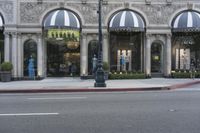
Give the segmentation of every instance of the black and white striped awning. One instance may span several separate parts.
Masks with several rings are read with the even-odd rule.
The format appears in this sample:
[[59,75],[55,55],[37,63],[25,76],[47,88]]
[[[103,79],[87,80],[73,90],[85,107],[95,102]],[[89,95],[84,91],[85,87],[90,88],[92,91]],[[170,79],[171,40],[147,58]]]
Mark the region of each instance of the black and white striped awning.
[[145,26],[144,23],[143,19],[142,18],[138,13],[128,10],[126,11],[121,11],[115,14],[111,19],[109,25],[109,31],[126,31],[131,32],[131,31],[135,32],[140,31],[144,31]]
[[56,28],[60,28],[65,29],[63,28],[76,29],[80,29],[80,22],[76,15],[72,12],[67,10],[61,9],[63,10],[57,10],[50,13],[46,18],[44,22],[44,25],[43,25],[45,29]]
[[175,18],[172,25],[173,29],[172,28],[173,32],[195,32],[200,31],[200,14],[198,12],[192,11],[184,11]]
[[4,25],[2,16],[0,16],[0,29],[3,29],[3,25]]

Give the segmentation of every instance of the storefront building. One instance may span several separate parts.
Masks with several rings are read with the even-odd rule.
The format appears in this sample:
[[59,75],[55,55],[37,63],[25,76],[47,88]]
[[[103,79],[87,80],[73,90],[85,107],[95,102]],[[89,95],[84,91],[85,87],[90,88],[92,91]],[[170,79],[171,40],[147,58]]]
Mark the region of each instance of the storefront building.
[[[98,16],[97,12],[98,8],[98,0],[60,0],[56,1],[52,0],[1,0],[0,5],[0,61],[10,61],[13,65],[13,69],[12,74],[13,78],[20,79],[28,76],[28,65],[30,57],[34,59],[35,75],[42,78],[49,77],[63,77],[70,76],[73,71],[75,75],[82,76],[92,75],[93,69],[93,58],[98,56]],[[166,77],[170,76],[172,70],[189,70],[193,67],[198,71],[200,68],[200,0],[126,0],[122,1],[114,0],[103,0],[102,11],[103,39],[103,62],[108,62],[110,68],[110,72],[124,71],[143,72],[148,76],[154,76],[155,74]]]

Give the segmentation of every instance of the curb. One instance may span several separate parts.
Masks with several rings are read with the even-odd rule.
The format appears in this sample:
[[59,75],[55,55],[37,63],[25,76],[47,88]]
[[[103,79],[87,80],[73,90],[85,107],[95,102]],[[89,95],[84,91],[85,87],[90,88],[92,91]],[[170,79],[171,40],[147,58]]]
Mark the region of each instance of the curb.
[[14,89],[12,90],[0,90],[0,93],[53,93],[66,92],[70,93],[75,92],[115,92],[132,91],[154,91],[165,90],[169,90],[169,88],[167,87],[149,87],[145,88],[91,88],[87,89],[89,88],[75,89],[37,89],[21,90]]
[[172,90],[183,88],[193,85],[198,84],[200,84],[200,80],[196,81],[194,81],[186,83],[178,84],[173,85],[169,86],[169,89]]
[[200,80],[196,81],[194,81],[186,83],[171,85],[172,86],[156,87],[151,87],[135,88],[104,88],[106,87],[100,88],[76,88],[56,89],[47,89],[49,88],[41,89],[30,89],[24,90],[26,89],[21,90],[17,89],[13,89],[7,90],[9,89],[0,90],[0,93],[55,93],[64,92],[68,93],[77,92],[115,92],[132,91],[156,91],[169,90],[173,90],[186,87],[197,84],[200,84]]

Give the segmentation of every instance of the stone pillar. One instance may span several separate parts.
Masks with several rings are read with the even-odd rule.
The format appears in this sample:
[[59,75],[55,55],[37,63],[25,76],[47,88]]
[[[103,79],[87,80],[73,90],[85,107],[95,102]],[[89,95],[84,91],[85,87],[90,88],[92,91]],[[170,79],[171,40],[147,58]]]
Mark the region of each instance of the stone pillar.
[[17,33],[13,32],[12,35],[12,58],[13,70],[12,74],[14,79],[15,78],[16,79],[18,74],[17,71],[18,70],[17,68],[18,62],[17,64],[18,59],[17,61],[18,54],[17,50],[18,52],[17,48],[18,50],[17,41]]
[[143,33],[139,33],[141,34],[140,39],[141,37],[141,42],[140,43],[141,47],[140,52],[141,50],[141,57],[140,58],[141,62],[140,65],[141,63],[141,68],[140,69],[142,73],[144,70],[144,40]]
[[4,31],[4,36],[5,40],[4,45],[4,61],[8,62],[9,60],[10,62],[10,37],[9,33],[5,32]]
[[17,59],[17,66],[18,70],[17,68],[18,73],[18,77],[21,78],[23,77],[23,46],[22,42],[21,33],[18,33],[17,36],[17,44],[18,42],[17,47],[18,54]]
[[80,57],[81,61],[79,62],[81,62],[80,67],[80,74],[81,76],[85,76],[88,75],[88,51],[87,38],[87,34],[84,34],[83,32],[82,37],[82,41],[80,43],[81,49],[80,53]]
[[108,40],[108,36],[109,35],[105,34],[103,36],[103,43],[102,47],[103,53],[103,62],[108,62],[109,60],[109,47]]
[[171,75],[171,34],[169,34],[167,35],[166,44],[166,55],[165,53],[166,57],[166,61],[165,65],[166,67],[165,72],[165,76],[167,76],[167,77]]
[[42,46],[43,50],[43,56],[44,62],[43,66],[44,78],[47,77],[47,41],[45,41],[44,36],[44,35],[41,36],[42,42],[42,44],[43,48]]
[[42,77],[44,77],[45,72],[44,71],[44,62],[45,64],[44,59],[44,47],[42,43],[42,34],[38,34],[37,37],[38,37],[37,52],[37,76]]
[[151,76],[151,40],[150,39],[151,35],[149,34],[147,34],[146,37],[146,42],[145,53],[146,51],[145,57],[146,55],[145,60],[146,60],[145,67],[145,73],[147,76]]

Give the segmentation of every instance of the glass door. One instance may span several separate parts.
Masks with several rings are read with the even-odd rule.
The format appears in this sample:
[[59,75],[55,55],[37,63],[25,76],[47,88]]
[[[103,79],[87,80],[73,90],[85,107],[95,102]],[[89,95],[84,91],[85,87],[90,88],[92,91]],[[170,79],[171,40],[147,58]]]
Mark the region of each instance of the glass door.
[[162,55],[162,48],[160,44],[158,44],[154,43],[153,45],[152,43],[151,52],[151,72],[161,73],[159,72],[161,72],[161,68],[162,64],[161,65],[162,58],[161,53]]

